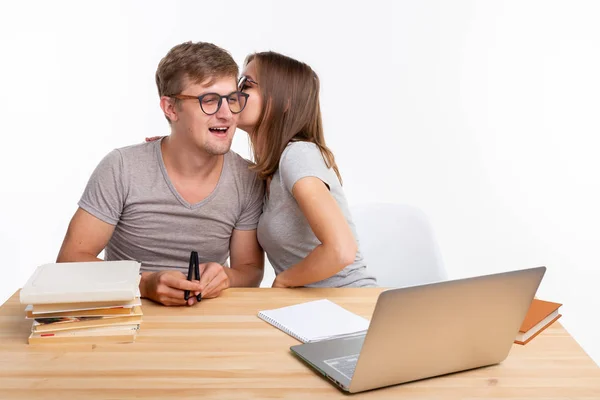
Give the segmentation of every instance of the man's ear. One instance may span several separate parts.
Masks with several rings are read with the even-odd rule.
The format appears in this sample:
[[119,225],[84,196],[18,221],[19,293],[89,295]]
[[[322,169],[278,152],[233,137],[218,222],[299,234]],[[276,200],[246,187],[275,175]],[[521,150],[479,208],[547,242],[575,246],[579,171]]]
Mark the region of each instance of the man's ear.
[[173,98],[166,96],[162,96],[160,99],[160,106],[163,111],[164,115],[171,121],[177,121],[178,117],[177,109],[175,100]]

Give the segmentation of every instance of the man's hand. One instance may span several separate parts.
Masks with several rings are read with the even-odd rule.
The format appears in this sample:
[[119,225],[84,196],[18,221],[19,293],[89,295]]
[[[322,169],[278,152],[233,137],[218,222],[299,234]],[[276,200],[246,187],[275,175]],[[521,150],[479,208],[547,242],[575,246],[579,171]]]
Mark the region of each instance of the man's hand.
[[230,288],[230,280],[225,267],[215,262],[211,262],[207,263],[199,264],[200,274],[201,274],[200,283],[202,298],[213,298],[218,296],[225,289]]
[[154,136],[150,137],[146,137],[145,140],[146,142],[150,142],[158,140],[163,138],[165,136]]
[[[140,285],[140,290],[142,297],[148,298],[166,306],[175,306],[192,305],[197,302],[195,296],[201,292],[202,287],[199,281],[188,281],[183,273],[178,271],[166,270],[167,271],[151,272],[142,273],[142,277]],[[185,289],[190,291],[190,297],[187,302],[184,298]]]

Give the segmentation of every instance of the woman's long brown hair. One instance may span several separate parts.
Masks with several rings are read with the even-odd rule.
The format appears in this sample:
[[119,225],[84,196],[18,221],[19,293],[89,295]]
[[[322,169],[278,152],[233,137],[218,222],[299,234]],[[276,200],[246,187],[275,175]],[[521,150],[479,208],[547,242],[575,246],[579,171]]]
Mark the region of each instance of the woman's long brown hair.
[[255,161],[253,168],[263,180],[272,176],[278,168],[281,156],[288,143],[292,141],[304,141],[313,143],[318,146],[325,162],[328,167],[333,168],[341,184],[342,180],[332,152],[325,144],[319,98],[320,82],[316,73],[306,64],[275,52],[262,52],[249,55],[246,59],[245,64],[254,61],[257,73],[258,88],[262,95],[262,111],[254,131],[249,135]]

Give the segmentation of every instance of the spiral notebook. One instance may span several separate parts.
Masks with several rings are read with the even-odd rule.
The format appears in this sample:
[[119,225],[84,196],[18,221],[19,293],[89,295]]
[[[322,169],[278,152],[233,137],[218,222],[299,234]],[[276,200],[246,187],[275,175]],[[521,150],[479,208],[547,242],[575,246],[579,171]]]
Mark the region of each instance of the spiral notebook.
[[369,327],[369,320],[359,316],[326,299],[322,299],[280,308],[260,311],[258,317],[304,343],[313,342],[335,338],[364,334]]

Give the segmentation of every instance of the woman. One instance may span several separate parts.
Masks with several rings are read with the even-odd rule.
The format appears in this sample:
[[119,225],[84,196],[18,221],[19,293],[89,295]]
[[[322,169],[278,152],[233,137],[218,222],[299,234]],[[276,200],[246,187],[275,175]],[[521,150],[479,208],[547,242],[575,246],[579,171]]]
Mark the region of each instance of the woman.
[[238,88],[249,95],[246,106],[239,118],[238,127],[248,132],[256,164],[252,167],[266,183],[266,192],[262,214],[257,230],[258,239],[276,273],[273,287],[363,287],[376,286],[376,280],[368,271],[357,244],[356,233],[342,187],[342,179],[333,155],[325,144],[319,101],[319,78],[308,65],[275,52],[260,52],[247,57]]

